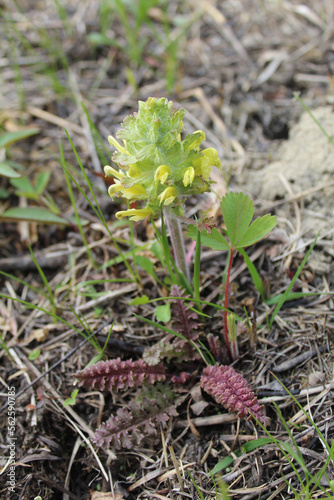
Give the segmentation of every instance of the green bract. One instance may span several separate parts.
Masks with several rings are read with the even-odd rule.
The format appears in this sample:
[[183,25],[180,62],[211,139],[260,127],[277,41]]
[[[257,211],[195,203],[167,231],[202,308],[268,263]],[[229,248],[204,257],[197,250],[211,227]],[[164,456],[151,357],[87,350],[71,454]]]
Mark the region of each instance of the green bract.
[[173,103],[165,98],[150,98],[145,102],[139,102],[139,112],[126,118],[117,134],[117,138],[121,140],[123,145],[110,135],[108,139],[110,144],[118,150],[111,159],[118,165],[119,171],[107,165],[104,174],[114,176],[115,182],[108,190],[110,196],[120,195],[132,202],[143,200],[144,208],[122,211],[115,213],[118,218],[129,216],[131,220],[138,220],[159,215],[162,204],[177,208],[178,212],[182,212],[180,206],[186,196],[206,192],[210,187],[210,175],[212,166],[220,167],[220,162],[217,151],[211,147],[200,151],[201,142],[205,139],[205,133],[200,130],[188,135],[181,141],[181,134],[183,127],[182,120],[186,112],[183,108],[172,112]]

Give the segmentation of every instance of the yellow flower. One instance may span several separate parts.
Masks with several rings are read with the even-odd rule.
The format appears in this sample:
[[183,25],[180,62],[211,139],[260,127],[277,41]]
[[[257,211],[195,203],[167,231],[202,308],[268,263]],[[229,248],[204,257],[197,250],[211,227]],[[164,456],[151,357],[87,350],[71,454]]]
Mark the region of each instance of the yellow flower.
[[211,172],[211,166],[215,166],[219,168],[221,167],[221,163],[219,159],[217,151],[213,148],[208,148],[202,151],[203,155],[201,158],[195,160],[194,163],[195,171],[195,175],[200,176],[205,180],[209,179]]
[[122,219],[124,217],[130,217],[130,220],[137,221],[142,220],[146,218],[151,216],[153,212],[149,207],[147,207],[143,209],[131,209],[123,211],[116,212],[116,216],[118,219]]
[[111,136],[108,136],[108,141],[111,146],[113,146],[119,151],[127,155],[129,155],[129,153],[125,148],[121,146],[115,138]]
[[120,183],[116,181],[113,185],[108,188],[108,192],[109,196],[113,197],[114,196],[118,193],[120,193],[126,198],[130,200],[134,198],[135,199],[142,199],[148,196],[145,188],[141,185],[139,184],[129,187],[123,187]]
[[116,195],[118,193],[122,193],[123,189],[124,189],[122,185],[121,185],[119,181],[115,181],[115,182],[113,185],[109,186],[108,191],[109,196],[112,197]]
[[158,197],[160,200],[160,202],[166,204],[164,205],[168,205],[172,203],[177,196],[177,190],[173,187],[167,187]]
[[206,158],[210,161],[210,166],[215,166],[218,168],[222,167],[221,166],[221,162],[218,156],[218,152],[213,148],[206,148],[208,149],[204,149],[202,152]]
[[129,169],[128,173],[129,177],[134,178],[140,176],[142,172],[138,164],[133,164],[129,166]]
[[111,176],[115,177],[119,179],[122,179],[124,176],[125,175],[121,172],[114,169],[114,168],[110,166],[106,166],[105,165],[104,170],[106,176]]
[[193,167],[188,167],[190,168],[187,168],[183,175],[183,183],[185,187],[192,184],[193,181],[195,176],[195,171]]
[[190,135],[194,136],[196,135],[198,136],[193,138],[195,139],[189,144],[188,144],[186,149],[189,150],[197,149],[200,146],[201,142],[205,140],[206,138],[205,134],[202,130],[198,130],[192,134]]
[[163,184],[166,182],[168,176],[170,175],[171,171],[170,167],[166,165],[161,165],[156,169],[155,174],[154,178],[155,180],[156,181],[160,181],[162,185]]

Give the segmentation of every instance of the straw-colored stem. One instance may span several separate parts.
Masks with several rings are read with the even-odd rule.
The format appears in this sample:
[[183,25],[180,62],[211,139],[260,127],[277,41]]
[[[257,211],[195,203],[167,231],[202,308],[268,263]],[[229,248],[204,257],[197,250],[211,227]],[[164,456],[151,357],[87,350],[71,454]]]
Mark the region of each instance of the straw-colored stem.
[[172,209],[167,207],[164,212],[166,218],[167,226],[169,231],[173,249],[175,263],[179,271],[182,272],[190,283],[190,276],[189,267],[186,260],[186,256],[183,237],[181,227],[180,221],[174,216]]

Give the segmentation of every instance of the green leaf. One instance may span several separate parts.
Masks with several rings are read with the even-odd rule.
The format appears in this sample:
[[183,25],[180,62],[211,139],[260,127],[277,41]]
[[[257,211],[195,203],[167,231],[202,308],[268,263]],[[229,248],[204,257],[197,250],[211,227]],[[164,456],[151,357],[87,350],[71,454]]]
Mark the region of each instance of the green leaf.
[[249,246],[255,243],[265,237],[277,224],[277,220],[275,216],[271,216],[269,213],[264,216],[256,219],[244,233],[240,239],[237,243],[237,247],[244,247]]
[[25,193],[30,194],[30,193],[35,195],[36,193],[34,186],[32,184],[29,179],[25,176],[21,177],[22,176],[18,176],[21,178],[15,178],[10,181],[10,183],[17,189],[16,194]]
[[6,189],[2,188],[0,188],[0,199],[7,199],[9,196],[9,194]]
[[149,299],[147,295],[143,295],[143,296],[135,298],[135,299],[129,302],[129,305],[141,305],[149,303]]
[[76,389],[72,391],[71,396],[71,397],[66,399],[63,404],[64,406],[68,406],[68,405],[72,406],[76,404],[76,397],[79,391],[80,390]]
[[157,306],[155,309],[155,315],[157,320],[161,322],[165,323],[169,322],[171,318],[170,303],[166,303],[168,304]]
[[0,135],[0,149],[2,148],[6,148],[17,141],[25,139],[33,135],[37,134],[40,130],[37,128],[28,128],[26,129],[14,132],[7,132],[3,134]]
[[41,353],[41,349],[37,349],[39,348],[32,350],[29,354],[28,358],[30,361],[34,361],[35,360],[39,357]]
[[164,260],[164,256],[162,247],[161,243],[157,240],[156,240],[152,243],[151,248],[151,250],[155,256],[160,262],[163,266],[165,264]]
[[38,222],[48,224],[54,224],[69,225],[69,223],[64,219],[56,215],[44,208],[40,207],[15,207],[3,212],[0,217],[0,221],[3,220],[11,220],[19,222],[21,221]]
[[109,37],[101,33],[95,32],[91,32],[87,37],[89,42],[93,45],[106,45],[115,46],[119,48],[120,48],[120,45],[115,38]]
[[45,171],[47,172],[42,172],[38,174],[36,179],[35,186],[35,190],[38,194],[42,194],[46,187],[49,181],[51,173],[50,171]]
[[[222,250],[220,251],[230,250],[230,245],[220,232],[214,227],[211,234],[204,229],[201,232],[201,240],[202,244],[206,246],[215,250]],[[197,228],[193,225],[187,225],[187,236],[188,236],[196,241],[197,235]]]
[[10,165],[5,162],[0,162],[0,176],[2,176],[10,178],[17,178],[21,177],[21,174],[20,174],[13,169]]
[[228,192],[221,202],[221,206],[228,237],[230,238],[231,244],[234,248],[238,246],[238,242],[245,232],[252,219],[254,212],[253,203],[248,196],[242,193],[238,193]]
[[137,255],[135,257],[135,261],[137,265],[138,265],[143,269],[149,274],[154,277],[155,277],[154,265],[152,261],[146,257],[145,256]]

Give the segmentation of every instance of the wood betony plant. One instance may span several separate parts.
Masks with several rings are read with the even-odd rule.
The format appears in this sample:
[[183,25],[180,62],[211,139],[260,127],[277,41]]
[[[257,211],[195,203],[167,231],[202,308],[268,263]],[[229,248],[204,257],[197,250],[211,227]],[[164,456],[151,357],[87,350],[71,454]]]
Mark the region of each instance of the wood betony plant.
[[[218,249],[230,251],[225,293],[224,333],[222,341],[211,333],[205,341],[211,350],[211,358],[204,354],[198,341],[201,330],[199,316],[193,304],[179,285],[173,285],[171,289],[173,330],[169,329],[170,334],[163,341],[145,350],[142,360],[123,360],[119,358],[96,363],[75,374],[80,386],[115,392],[136,389],[135,395],[126,408],[121,408],[106,421],[95,434],[95,441],[98,446],[111,446],[116,449],[136,447],[145,439],[155,437],[170,418],[177,415],[177,393],[173,392],[173,384],[187,384],[204,359],[208,365],[203,369],[200,381],[202,388],[220,404],[240,417],[255,418],[264,425],[269,421],[247,381],[231,367],[217,364],[208,364],[214,359],[221,359],[220,346],[224,343],[229,359],[237,358],[236,339],[232,338],[228,325],[228,292],[231,267],[234,253],[264,237],[276,224],[275,218],[268,215],[256,220],[251,224],[254,210],[250,199],[241,193],[229,193],[221,202],[226,229],[221,232],[202,223],[188,226],[188,235],[196,240],[200,227],[203,244]],[[217,152],[213,148],[199,149],[205,136],[201,130],[182,138],[184,109],[173,111],[171,102],[166,99],[149,98],[146,102],[140,102],[138,114],[126,118],[117,136],[122,143],[110,136],[108,142],[118,150],[112,157],[119,170],[109,166],[105,167],[106,175],[114,176],[115,182],[109,189],[110,196],[120,195],[131,202],[142,203],[142,207],[116,212],[116,218],[129,217],[133,220],[165,216],[171,239],[176,267],[179,273],[183,273],[189,283],[190,275],[180,223],[183,213],[183,204],[187,196],[202,193],[210,189],[210,174],[212,166],[221,166]]]

